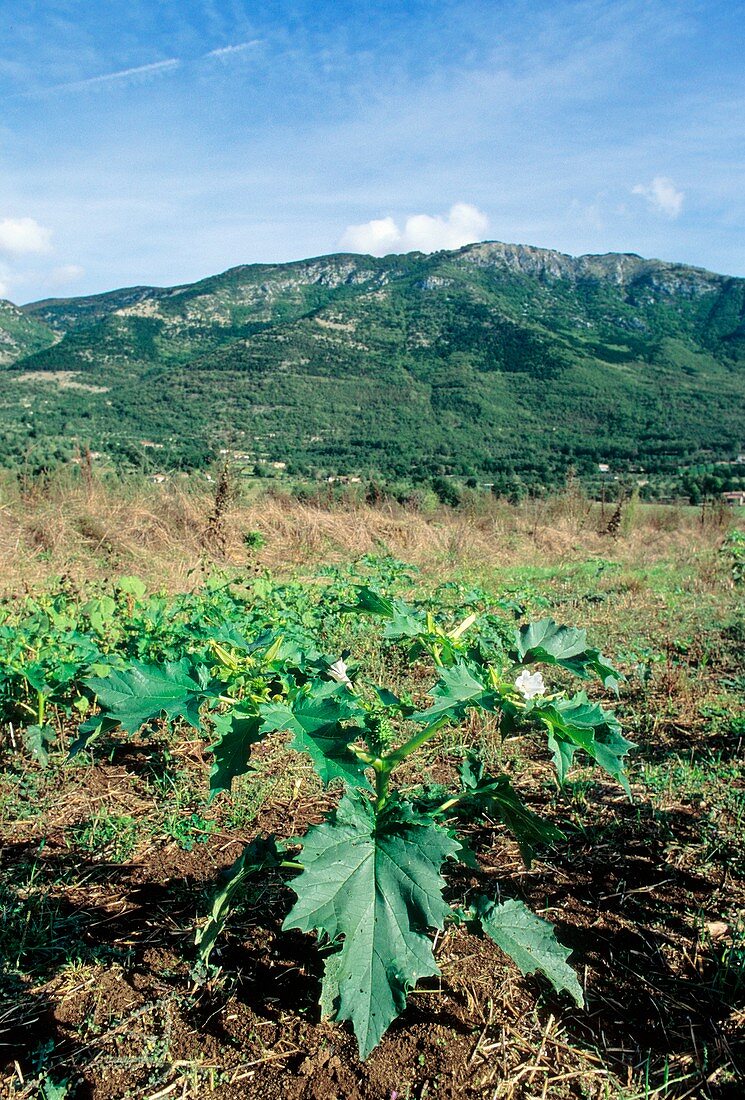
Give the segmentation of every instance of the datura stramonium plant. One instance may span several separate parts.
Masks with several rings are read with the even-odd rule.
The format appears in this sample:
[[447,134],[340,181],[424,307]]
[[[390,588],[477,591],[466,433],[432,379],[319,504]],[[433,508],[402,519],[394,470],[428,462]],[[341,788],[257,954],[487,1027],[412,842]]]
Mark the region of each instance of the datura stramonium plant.
[[[82,725],[75,751],[116,726],[133,733],[157,717],[180,718],[212,734],[211,794],[229,790],[234,778],[250,771],[251,747],[274,732],[289,731],[295,749],[308,755],[322,782],[340,787],[339,802],[324,823],[312,826],[301,840],[253,839],[223,879],[209,916],[197,933],[198,973],[209,976],[211,953],[242,890],[260,875],[285,876],[297,898],[283,926],[316,935],[324,963],[320,1002],[323,1015],[351,1023],[364,1059],[405,1007],[408,990],[439,973],[432,936],[454,922],[493,939],[526,975],[538,972],[556,989],[583,1006],[583,991],[551,924],[497,889],[459,902],[444,898],[446,869],[460,861],[477,868],[477,855],[468,840],[475,822],[499,823],[513,834],[528,866],[538,850],[565,841],[562,831],[529,808],[505,772],[489,772],[475,751],[465,755],[453,790],[411,787],[409,760],[446,728],[462,724],[468,712],[479,712],[497,722],[502,738],[537,730],[545,734],[559,784],[563,784],[578,752],[592,761],[630,793],[623,760],[631,747],[613,714],[581,690],[569,693],[564,686],[572,676],[617,690],[620,675],[587,640],[585,632],[547,619],[515,628],[491,612],[473,613],[459,623],[449,624],[447,613],[425,610],[360,584],[344,615],[366,615],[381,624],[382,644],[402,649],[411,661],[429,660],[434,681],[425,707],[373,681],[346,654],[332,658],[290,629],[267,631],[252,639],[234,633],[214,640],[207,660],[188,657],[166,664],[133,663],[129,668],[86,681],[101,711]],[[549,688],[543,677],[558,672]]]

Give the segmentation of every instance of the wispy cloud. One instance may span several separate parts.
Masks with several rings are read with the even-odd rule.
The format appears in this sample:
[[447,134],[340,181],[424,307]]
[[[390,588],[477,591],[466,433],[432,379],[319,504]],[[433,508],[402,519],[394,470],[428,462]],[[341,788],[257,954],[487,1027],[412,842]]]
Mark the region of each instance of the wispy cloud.
[[78,80],[65,82],[43,89],[41,93],[34,93],[44,95],[54,92],[73,92],[136,83],[180,69],[185,65],[192,65],[201,60],[212,59],[227,61],[261,44],[261,39],[254,39],[214,49],[191,61],[176,57],[172,57],[165,60],[127,68]]
[[179,58],[171,58],[165,60],[129,68],[76,81],[69,82],[53,86],[49,91],[74,91],[132,81],[136,81],[176,69],[182,64]]
[[340,247],[353,251],[376,255],[412,251],[432,252],[442,249],[452,249],[482,239],[488,227],[488,217],[470,203],[455,203],[447,215],[437,215],[419,214],[408,217],[402,229],[391,216],[361,224],[348,226],[340,241]]
[[256,47],[262,42],[259,38],[214,49],[205,54],[204,57],[209,58],[227,58],[234,55]]
[[682,211],[684,200],[684,192],[678,189],[670,178],[656,175],[649,185],[637,184],[632,189],[632,193],[644,197],[655,212],[671,219],[678,218]]

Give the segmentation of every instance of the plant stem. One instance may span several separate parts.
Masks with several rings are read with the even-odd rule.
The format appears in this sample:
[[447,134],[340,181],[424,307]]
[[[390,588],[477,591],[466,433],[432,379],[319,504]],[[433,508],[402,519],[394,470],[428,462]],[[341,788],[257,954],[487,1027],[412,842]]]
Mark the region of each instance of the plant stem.
[[442,813],[447,811],[467,797],[469,796],[466,792],[465,794],[455,795],[448,799],[433,811],[436,813]]
[[390,776],[393,766],[389,762],[390,758],[378,758],[371,763],[375,773],[376,813],[380,813],[387,801],[389,788]]
[[447,720],[447,716],[444,716],[430,725],[426,727],[397,749],[383,758],[385,762],[389,763],[392,767],[405,759],[440,730]]

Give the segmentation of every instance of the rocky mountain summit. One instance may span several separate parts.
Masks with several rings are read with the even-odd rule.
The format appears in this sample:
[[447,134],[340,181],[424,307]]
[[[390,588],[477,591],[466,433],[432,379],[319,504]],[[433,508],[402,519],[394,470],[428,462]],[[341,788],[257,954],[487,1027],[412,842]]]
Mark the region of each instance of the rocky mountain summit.
[[621,465],[654,465],[725,457],[742,445],[745,347],[745,280],[631,254],[573,256],[530,246],[485,242],[450,251],[374,257],[343,253],[289,263],[243,265],[195,283],[167,288],[139,286],[82,298],[50,299],[22,307],[0,306],[0,428],[4,422],[6,454],[27,445],[29,409],[44,407],[44,420],[67,438],[90,440],[101,452],[133,460],[143,439],[167,446],[171,462],[195,462],[195,439],[203,462],[221,443],[261,461],[291,461],[320,470],[426,474],[436,471],[487,474],[507,468],[554,471],[613,455]]

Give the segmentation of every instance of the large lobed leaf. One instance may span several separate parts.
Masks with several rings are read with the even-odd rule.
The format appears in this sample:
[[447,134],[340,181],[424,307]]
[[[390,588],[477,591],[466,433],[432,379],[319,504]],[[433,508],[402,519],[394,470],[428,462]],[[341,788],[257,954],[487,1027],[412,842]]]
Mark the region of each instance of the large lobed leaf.
[[385,597],[368,586],[362,585],[357,587],[357,604],[344,606],[344,610],[357,613],[367,613],[388,620],[383,632],[383,637],[389,640],[399,640],[405,638],[415,639],[427,631],[426,615],[420,611],[410,608],[402,599]]
[[126,732],[135,733],[147,722],[163,715],[169,720],[181,717],[196,729],[200,727],[199,707],[203,701],[218,694],[218,690],[211,687],[206,669],[202,666],[195,666],[188,657],[175,662],[167,662],[162,665],[134,662],[124,671],[113,670],[107,677],[88,677],[84,683],[97,697],[102,710],[108,718],[118,723]]
[[548,730],[549,742],[560,783],[564,783],[577,749],[583,750],[604,770],[619,783],[630,797],[630,789],[624,766],[624,758],[635,745],[623,736],[619,722],[612,713],[603,709],[599,704],[590,702],[584,692],[580,692],[570,699],[560,699],[548,704],[538,704],[531,709],[530,715],[541,720]]
[[223,790],[230,790],[233,779],[248,772],[251,747],[265,736],[262,715],[235,709],[226,713],[211,715],[219,739],[209,748],[213,755],[213,762],[210,772],[209,781],[210,791],[213,795]]
[[440,670],[440,678],[430,693],[435,701],[429,708],[412,716],[412,720],[428,722],[441,716],[461,716],[466,706],[475,706],[486,701],[490,694],[464,661],[458,661],[450,667]]
[[326,959],[321,1006],[339,1021],[351,1020],[363,1059],[375,1048],[391,1022],[404,1010],[407,992],[420,978],[439,973],[427,929],[441,929],[450,911],[442,896],[444,882],[439,871],[444,860],[455,855],[461,846],[428,816],[416,814],[408,804],[391,803],[377,818],[369,798],[361,791],[347,791],[331,821],[311,828],[303,842],[302,862],[305,870],[293,883],[298,899],[283,927],[317,932],[337,949]]
[[355,698],[344,684],[318,680],[297,692],[289,702],[263,704],[259,709],[262,720],[261,733],[288,730],[294,734],[292,744],[295,749],[308,755],[324,785],[337,778],[360,787],[369,785],[364,773],[366,767],[347,747],[361,730],[344,726],[344,722],[363,717],[365,713]]
[[485,933],[513,960],[525,976],[540,970],[558,992],[567,991],[580,1007],[584,1007],[584,996],[575,972],[566,961],[571,952],[556,941],[553,925],[532,913],[520,900],[511,899],[501,903],[494,903],[481,898],[477,908],[478,917]]
[[616,690],[621,677],[617,670],[603,657],[599,650],[588,645],[585,629],[558,625],[554,620],[547,618],[520,628],[516,638],[518,660],[520,664],[539,663],[559,665],[583,678],[596,674],[606,687]]
[[475,753],[469,753],[461,768],[460,775],[466,797],[457,806],[466,814],[488,814],[502,821],[516,839],[525,863],[529,868],[534,858],[536,846],[550,845],[565,838],[561,830],[529,809],[506,775],[492,776],[486,773],[482,762]]

